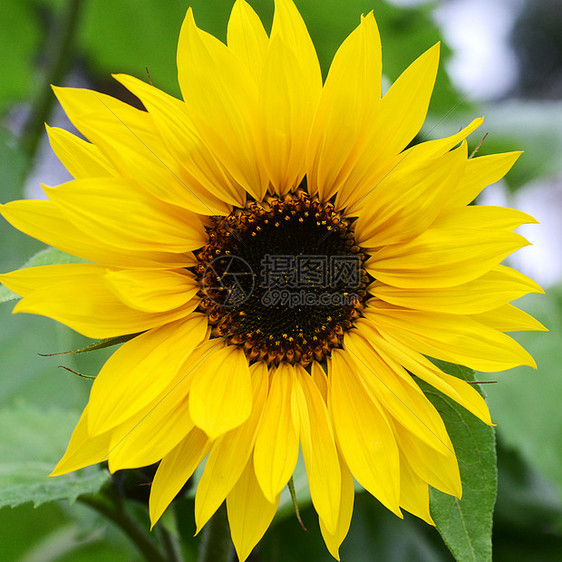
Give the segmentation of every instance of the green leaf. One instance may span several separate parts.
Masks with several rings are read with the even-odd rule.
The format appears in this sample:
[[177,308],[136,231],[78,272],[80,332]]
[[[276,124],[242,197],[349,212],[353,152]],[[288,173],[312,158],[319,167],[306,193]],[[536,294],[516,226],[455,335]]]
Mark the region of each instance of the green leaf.
[[[2,556],[4,560],[17,561],[25,560],[24,555],[35,547],[47,537],[57,532],[60,527],[67,524],[66,518],[61,505],[56,503],[44,504],[36,509],[29,503],[13,508],[6,507],[0,510],[0,543],[2,547]],[[47,561],[50,559],[45,557],[41,561]]]
[[61,251],[55,248],[50,247],[40,251],[30,258],[23,266],[23,268],[42,266],[47,265],[59,264],[82,263],[86,261],[84,260]]
[[0,510],[0,543],[2,547],[2,560],[25,562],[113,562],[117,560],[138,561],[138,552],[130,540],[114,526],[107,525],[107,521],[88,507],[76,501],[69,509],[65,502],[51,502],[35,508],[31,503],[23,504],[15,508],[6,507]]
[[58,459],[62,456],[63,450],[77,418],[75,413],[54,409],[46,412],[35,407],[20,404],[0,410],[0,426],[3,430],[0,439],[0,507],[8,505],[13,507],[30,501],[36,506],[49,501],[65,499],[73,502],[81,494],[97,492],[110,476],[106,471],[94,468],[67,475],[52,478],[48,477]]
[[[0,203],[22,198],[23,184],[26,170],[29,166],[29,162],[18,145],[17,138],[0,126]],[[24,259],[45,246],[31,237],[25,235],[14,228],[0,216],[0,274],[19,267]]]
[[[75,408],[82,407],[90,387],[79,377],[70,375],[58,367],[62,364],[74,371],[95,375],[109,355],[109,349],[103,349],[111,342],[100,342],[92,344],[90,340],[55,322],[38,316],[24,314],[10,315],[9,305],[0,305],[0,345],[2,360],[0,367],[0,406],[11,404],[19,396],[25,396],[25,401],[29,403],[71,406]],[[80,262],[84,261],[53,248],[48,248],[39,252],[28,261],[23,267]],[[57,356],[57,352],[85,348],[92,348],[98,350],[96,354],[71,354],[61,358]],[[17,299],[19,297],[0,285],[0,302]],[[15,229],[7,225],[10,230],[19,235]],[[113,339],[111,343],[120,343]]]
[[82,373],[96,374],[108,355],[107,350],[101,350],[93,354],[85,354],[60,357],[47,357],[38,355],[84,346],[87,339],[50,319],[28,314],[11,314],[9,304],[0,305],[0,355],[2,359],[0,366],[0,409],[14,404],[19,399],[23,398],[25,402],[35,404],[42,408],[46,405],[79,411],[84,405],[91,387],[91,383],[58,367],[64,365]]
[[0,33],[0,51],[2,55],[2,73],[4,78],[0,82],[0,113],[4,112],[9,103],[20,99],[28,94],[33,84],[34,73],[33,64],[40,37],[40,31],[39,24],[41,20],[36,10],[35,2],[31,0],[21,0],[17,2],[0,2],[0,20],[2,24],[2,33]]
[[[173,95],[179,95],[176,76],[176,50],[180,27],[188,6],[183,0],[167,0],[164,10],[159,0],[122,0],[118,2],[88,2],[84,4],[83,24],[80,35],[82,47],[98,74],[103,78],[109,79],[112,73],[122,72],[131,74],[139,78],[145,78],[147,67],[154,85]],[[120,85],[110,82],[111,86],[119,89]]]
[[[491,559],[491,541],[493,512],[497,488],[497,475],[494,430],[482,422],[455,402],[428,385],[420,382],[420,386],[442,416],[452,441],[458,459],[463,487],[463,496],[460,500],[436,490],[430,491],[430,509],[437,528],[443,539],[457,561],[462,562],[468,561],[481,562]],[[439,361],[434,361],[443,371],[468,381],[474,381],[474,372],[469,369]]]
[[17,300],[20,298],[17,294],[11,291],[6,287],[4,286],[0,286],[0,303],[5,302],[7,302]]
[[[59,264],[82,263],[86,261],[82,259],[63,252],[55,248],[49,247],[38,252],[27,261],[22,267],[22,269],[39,266]],[[0,303],[19,299],[21,297],[4,286],[0,286]]]

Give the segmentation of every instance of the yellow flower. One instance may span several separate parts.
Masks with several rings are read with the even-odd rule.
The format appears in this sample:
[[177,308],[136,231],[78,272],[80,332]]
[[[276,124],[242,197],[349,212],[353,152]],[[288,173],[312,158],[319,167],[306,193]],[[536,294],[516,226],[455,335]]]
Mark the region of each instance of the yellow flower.
[[512,230],[535,219],[514,209],[468,205],[484,188],[504,176],[519,156],[516,152],[469,159],[465,138],[483,122],[479,118],[455,135],[407,148],[424,121],[438,66],[438,44],[420,56],[382,97],[380,40],[373,13],[366,16],[337,51],[324,85],[314,45],[292,0],[278,0],[270,37],[245,0],[236,0],[228,26],[227,46],[196,27],[191,10],[184,21],[178,45],[178,70],[183,102],[130,75],[115,77],[143,102],[146,112],[91,90],[54,88],[64,110],[89,143],[61,129],[48,128],[53,150],[76,179],[45,191],[49,200],[17,201],[1,206],[2,215],[17,228],[54,247],[92,262],[29,268],[2,275],[2,282],[23,297],[14,311],[46,315],[93,339],[132,335],[109,359],[94,382],[89,400],[55,475],[107,460],[111,471],[160,463],[151,489],[150,514],[153,525],[198,465],[207,458],[195,499],[196,525],[200,529],[225,500],[234,544],[243,561],[269,526],[302,449],[311,495],[328,549],[335,558],[349,527],[354,498],[354,479],[400,518],[402,508],[430,523],[428,485],[460,498],[461,485],[455,452],[440,416],[421,391],[412,375],[429,383],[487,423],[491,423],[486,403],[471,385],[438,369],[427,356],[493,372],[535,362],[505,331],[542,329],[540,323],[508,303],[526,293],[542,291],[533,281],[499,262],[528,242]]

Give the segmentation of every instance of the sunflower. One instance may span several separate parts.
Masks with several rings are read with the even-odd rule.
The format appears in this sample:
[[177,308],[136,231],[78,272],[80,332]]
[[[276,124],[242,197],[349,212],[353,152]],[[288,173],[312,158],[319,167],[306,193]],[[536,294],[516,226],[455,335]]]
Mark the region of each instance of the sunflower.
[[327,547],[335,558],[348,530],[354,502],[354,480],[399,517],[403,509],[430,523],[428,486],[461,497],[461,484],[456,456],[441,417],[416,384],[421,378],[490,425],[489,409],[475,387],[440,370],[428,357],[493,372],[535,362],[506,332],[542,327],[509,302],[527,293],[542,291],[532,280],[499,262],[528,242],[512,230],[533,218],[514,209],[469,205],[486,186],[502,178],[518,158],[518,152],[470,158],[466,139],[483,121],[478,118],[455,135],[410,146],[425,118],[438,67],[439,44],[414,61],[383,96],[381,92],[381,46],[374,15],[368,13],[337,51],[324,84],[308,30],[291,0],[278,0],[270,36],[245,0],[236,0],[229,22],[226,45],[197,27],[190,9],[181,28],[177,60],[183,102],[136,78],[120,74],[114,77],[143,102],[146,112],[89,89],[55,88],[55,93],[72,122],[88,141],[56,128],[47,128],[53,150],[75,179],[57,187],[44,187],[48,200],[15,201],[0,207],[3,215],[15,228],[88,262],[27,268],[3,275],[1,281],[23,297],[13,311],[46,315],[89,337],[126,339],[101,369],[56,475],[107,460],[111,472],[160,463],[151,487],[149,510],[154,525],[196,468],[206,459],[194,502],[197,528],[202,528],[225,500],[233,542],[243,561],[267,530],[302,450],[311,496]]

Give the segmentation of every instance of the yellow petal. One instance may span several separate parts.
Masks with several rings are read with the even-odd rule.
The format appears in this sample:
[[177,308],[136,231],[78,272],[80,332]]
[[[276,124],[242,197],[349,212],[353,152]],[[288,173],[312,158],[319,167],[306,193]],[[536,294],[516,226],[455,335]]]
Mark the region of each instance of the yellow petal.
[[496,154],[473,158],[468,161],[464,172],[452,194],[446,206],[453,207],[461,207],[467,205],[475,199],[485,187],[494,183],[504,177],[522,153],[523,152],[509,152],[511,153]]
[[516,250],[528,245],[527,241],[516,233],[501,231],[492,232],[476,229],[450,229],[430,229],[414,239],[405,243],[381,248],[366,264],[367,271],[376,279],[393,286],[407,288],[440,288],[456,286],[476,279],[497,265],[506,257]]
[[102,433],[125,421],[146,406],[167,389],[171,390],[177,374],[187,376],[190,371],[186,361],[195,348],[204,340],[207,330],[206,316],[195,314],[187,319],[170,323],[135,337],[121,346],[107,361],[96,378],[91,390],[90,401],[90,433],[95,434]]
[[110,447],[110,434],[105,434],[93,437],[88,433],[88,406],[86,406],[73,432],[65,454],[55,467],[50,476],[56,476],[70,472],[106,460]]
[[[91,90],[68,88],[53,88],[66,113],[79,130],[99,148],[104,155],[123,176],[133,178],[145,189],[162,200],[205,214],[212,210],[224,211],[225,205],[212,195],[187,172],[193,156],[197,156],[197,162],[205,162],[205,153],[189,136],[189,127],[182,123],[184,132],[183,139],[185,143],[184,152],[197,148],[199,154],[177,161],[166,148],[170,135],[160,134],[169,132],[157,127],[157,122],[152,118],[159,116],[161,112],[149,113],[137,109],[112,97]],[[166,107],[170,104],[164,102],[172,98],[147,85],[151,90],[159,93],[160,106]],[[127,78],[135,83],[143,83],[122,75],[118,77],[128,87]],[[182,107],[175,111],[174,119],[181,121]],[[174,100],[182,106],[181,102]]]
[[400,507],[415,515],[431,525],[435,525],[431,517],[429,507],[429,488],[427,483],[418,476],[410,466],[403,453],[400,459],[400,479],[401,483],[400,494]]
[[254,454],[254,465],[256,477],[263,492],[268,501],[273,502],[282,489],[287,483],[293,472],[297,461],[299,440],[298,413],[292,406],[292,395],[296,374],[293,366],[282,363],[271,376],[270,390],[256,440]]
[[524,331],[549,331],[540,322],[525,312],[508,303],[491,310],[473,315],[472,318],[490,327],[503,332]]
[[449,448],[454,453],[447,455],[441,455],[413,435],[399,424],[395,424],[395,433],[401,453],[406,457],[408,463],[415,473],[425,482],[447,494],[460,498],[462,494],[462,487],[457,460],[452,444],[449,439]]
[[255,475],[253,464],[250,460],[228,497],[226,503],[231,536],[240,562],[244,562],[264,534],[274,517],[279,501],[279,493],[270,502],[264,495]]
[[139,413],[120,425],[112,434],[111,445],[108,457],[108,465],[111,472],[124,469],[151,465],[159,461],[187,436],[194,426],[187,405],[187,376]]
[[27,268],[19,269],[9,273],[1,275],[2,283],[15,292],[24,298],[36,291],[41,289],[45,285],[51,283],[58,283],[76,275],[77,279],[88,277],[104,275],[107,270],[103,266],[96,264],[79,263],[77,264],[57,264]]
[[311,375],[313,380],[321,394],[323,399],[326,404],[327,402],[327,391],[328,385],[327,380],[327,376],[322,367],[317,361],[313,361],[311,367]]
[[374,401],[380,402],[391,416],[437,451],[447,454],[446,445],[448,441],[444,424],[441,418],[435,409],[416,385],[406,384],[401,380],[409,375],[401,367],[388,365],[375,351],[358,333],[348,332],[344,340],[344,345],[346,356],[354,365],[359,379]]
[[210,442],[205,434],[195,427],[175,448],[165,455],[160,464],[151,485],[151,490],[149,504],[150,517],[152,526],[156,523],[170,503],[192,475],[194,471],[207,454],[210,448]]
[[295,402],[299,410],[301,447],[305,464],[312,501],[316,511],[329,533],[333,534],[337,532],[341,495],[341,473],[332,426],[326,405],[319,391],[311,377],[302,366],[297,366],[297,383],[294,388],[295,392]]
[[[338,190],[347,188],[346,179],[352,169],[366,164],[376,157],[368,143],[368,134],[380,108],[381,90],[381,51],[380,38],[373,14],[369,13],[348,37],[337,51],[330,68],[318,107],[310,137],[307,152],[307,172],[308,188],[311,193],[318,193],[322,200],[330,199]],[[370,161],[365,158],[365,152],[369,153]]]
[[227,42],[229,49],[237,55],[245,64],[253,77],[259,81],[268,44],[268,37],[258,16],[248,3],[243,0],[237,0],[234,5],[229,19],[227,31]]
[[334,349],[329,364],[329,405],[339,446],[346,463],[356,480],[390,510],[400,517],[399,502],[399,465],[398,450],[391,427],[386,417],[368,395],[354,371],[350,369],[344,352]]
[[539,222],[531,216],[519,210],[503,207],[477,205],[459,208],[453,208],[444,210],[432,225],[433,228],[474,228],[492,230],[506,230],[511,231],[523,224],[535,223]]
[[268,187],[260,167],[256,143],[257,110],[258,88],[244,62],[216,38],[197,28],[190,8],[181,29],[177,52],[178,78],[183,98],[189,110],[189,115],[210,150],[238,184],[257,199],[261,199]]
[[51,146],[60,161],[74,178],[103,177],[116,175],[116,169],[111,163],[102,153],[98,147],[93,144],[83,140],[64,129],[46,126],[46,128]]
[[356,227],[357,242],[363,246],[374,247],[398,243],[415,237],[423,232],[433,223],[440,212],[444,202],[449,196],[450,190],[456,183],[466,161],[466,142],[458,148],[440,157],[419,163],[415,160],[405,159],[377,183],[365,197],[363,209],[357,220]]
[[186,256],[150,250],[127,250],[110,245],[104,241],[93,238],[89,233],[81,230],[66,218],[57,205],[50,201],[42,200],[18,200],[0,206],[0,212],[8,222],[21,231],[63,251],[85,259],[117,266],[160,268],[169,267],[187,267]]
[[0,281],[23,298],[14,308],[14,312],[24,312],[38,314],[52,318],[91,338],[105,338],[141,332],[187,316],[193,311],[194,306],[184,307],[163,313],[148,313],[129,308],[111,291],[103,279],[105,268],[94,264],[66,264],[60,265],[42,266],[19,270],[1,276]]
[[350,526],[353,510],[355,492],[353,478],[343,459],[340,455],[341,481],[341,496],[340,507],[338,515],[337,527],[334,533],[329,533],[321,518],[319,521],[321,532],[327,547],[331,555],[339,561],[339,548],[347,534]]
[[203,430],[213,440],[230,430],[238,426],[248,419],[252,406],[252,386],[248,364],[243,350],[234,346],[223,346],[210,342],[208,346],[201,348],[202,355],[195,367],[196,371],[189,397],[189,409],[196,426]]
[[151,134],[154,140],[158,137],[147,113],[115,98],[92,90],[84,89],[53,86],[53,90],[68,117],[80,132],[89,139],[89,133],[95,133],[90,124],[84,123],[84,119],[93,118],[97,115],[100,123],[122,122],[125,129],[144,131],[147,136]]
[[437,367],[422,355],[388,336],[382,337],[369,321],[362,323],[365,329],[371,327],[371,331],[365,335],[389,365],[400,365],[416,376],[433,386],[441,392],[455,401],[486,423],[491,426],[490,414],[486,402],[474,387],[466,382],[453,376],[444,373]]
[[442,312],[458,314],[478,314],[498,307],[531,292],[540,293],[544,292],[535,282],[513,269],[499,265],[479,278],[461,285],[439,289],[409,289],[395,287],[378,282],[373,283],[369,288],[369,293],[387,302],[400,307],[437,312]]
[[301,53],[293,52],[278,35],[273,35],[269,44],[261,77],[259,107],[260,140],[263,156],[263,164],[267,172],[272,189],[279,194],[285,194],[299,185],[305,173],[305,162],[306,148],[312,120],[318,100],[317,93],[309,91],[304,71],[300,64]]
[[322,78],[320,66],[314,45],[310,37],[305,24],[298,10],[292,0],[275,0],[275,10],[271,33],[271,39],[278,35],[287,46],[298,56],[299,64],[303,71],[306,88],[313,99],[319,99],[322,87]]
[[183,206],[195,212],[205,215],[224,214],[229,212],[228,204],[242,205],[245,198],[244,190],[231,179],[208,147],[193,123],[185,103],[136,78],[121,73],[113,76],[141,100],[148,110],[167,150],[164,155],[158,154],[157,159],[161,160],[159,174],[153,174],[153,181],[144,187],[159,198],[170,203]]
[[196,281],[192,274],[185,269],[180,271],[160,270],[130,270],[110,271],[106,273],[105,279],[117,296],[126,304],[132,308],[147,312],[164,312],[184,305],[196,295],[199,289]]
[[378,139],[376,149],[382,149],[385,155],[391,156],[403,150],[419,131],[425,119],[427,112],[436,77],[439,61],[440,45],[438,42],[414,61],[399,77],[382,99],[381,114],[381,121],[378,125],[379,131],[387,133]]
[[[68,117],[80,132],[93,143],[97,145],[98,135],[103,135],[104,130],[111,129],[116,137],[126,139],[123,144],[138,142],[141,146],[140,139],[155,151],[159,151],[159,136],[148,113],[110,96],[92,90],[60,87],[54,86],[53,91]],[[108,149],[103,141],[98,147],[107,159],[114,165],[120,160],[120,155]]]
[[266,365],[261,362],[252,365],[253,400],[252,411],[249,417],[243,424],[220,437],[214,444],[205,465],[205,470],[198,484],[195,502],[195,517],[198,533],[223,502],[241,476],[251,456],[255,439],[268,391],[268,370]]
[[537,366],[531,356],[515,341],[499,331],[479,323],[470,316],[466,316],[386,308],[373,308],[364,314],[383,335],[388,334],[393,338],[421,353],[428,356],[467,366],[475,370],[495,372],[521,365]]
[[397,162],[404,158],[415,160],[423,160],[435,158],[443,155],[463,141],[484,122],[484,117],[476,118],[468,125],[455,134],[443,138],[426,141],[415,145],[399,154],[394,160],[393,165]]
[[62,209],[63,213],[75,226],[87,232],[93,237],[120,248],[145,251],[161,251],[173,253],[182,253],[199,248],[206,244],[206,235],[202,224],[196,215],[182,209],[164,204],[142,192],[136,187],[133,181],[119,178],[73,180],[54,188],[44,188],[50,200]]
[[[402,152],[384,160],[377,159],[373,166],[373,146],[365,154],[366,162],[362,166],[356,165],[351,171],[344,188],[336,195],[336,206],[340,208],[347,207],[346,211],[348,215],[358,216],[365,205],[365,195],[383,178],[404,162],[408,161],[412,165],[425,162],[442,156],[461,142],[478,127],[483,123],[483,117],[474,120],[466,127],[452,136],[420,143]],[[384,143],[385,131],[380,134],[377,129],[376,135],[382,136],[376,139],[377,143]]]

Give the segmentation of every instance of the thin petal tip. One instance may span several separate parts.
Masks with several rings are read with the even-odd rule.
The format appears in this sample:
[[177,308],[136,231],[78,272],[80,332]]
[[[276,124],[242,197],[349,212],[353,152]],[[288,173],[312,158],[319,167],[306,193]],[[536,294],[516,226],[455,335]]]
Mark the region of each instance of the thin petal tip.
[[54,477],[59,476],[65,474],[65,472],[58,469],[58,464],[49,475],[48,473],[48,477]]

